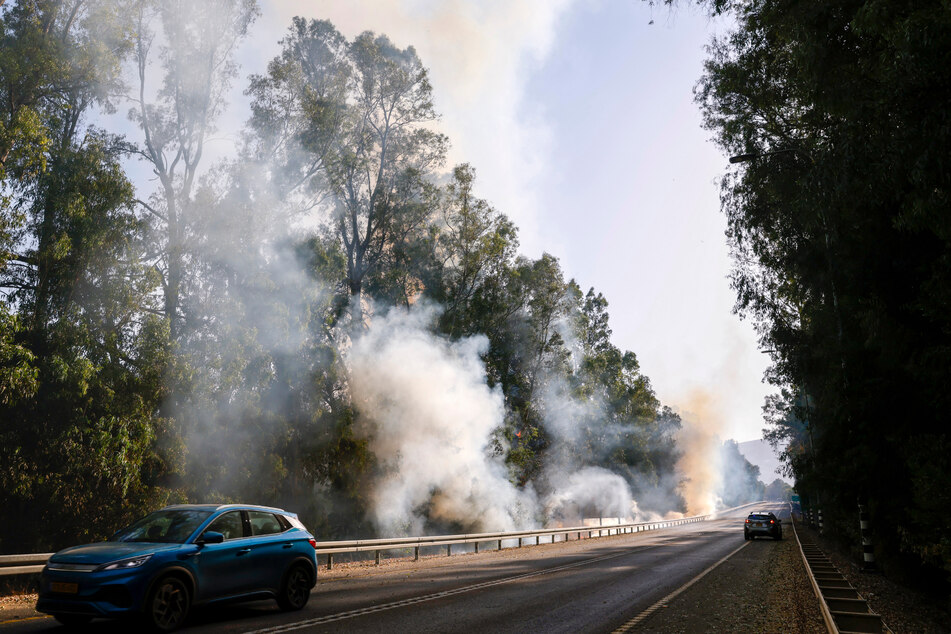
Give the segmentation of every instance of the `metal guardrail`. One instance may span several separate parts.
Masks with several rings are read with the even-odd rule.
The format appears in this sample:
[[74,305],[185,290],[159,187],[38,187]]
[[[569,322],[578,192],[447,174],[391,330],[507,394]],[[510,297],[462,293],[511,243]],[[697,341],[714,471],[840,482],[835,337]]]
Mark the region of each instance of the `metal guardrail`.
[[317,556],[327,555],[327,570],[333,569],[333,554],[368,552],[375,552],[375,563],[380,564],[381,552],[390,550],[413,549],[414,560],[419,560],[420,547],[433,546],[447,546],[446,556],[452,556],[452,545],[473,544],[476,553],[480,552],[480,543],[496,542],[496,550],[502,550],[504,543],[518,541],[518,547],[523,547],[524,540],[533,538],[538,546],[542,537],[551,537],[550,543],[555,543],[558,536],[564,535],[563,542],[570,541],[570,536],[574,534],[577,540],[582,539],[581,535],[586,534],[588,538],[640,532],[704,521],[719,515],[747,507],[761,505],[763,501],[758,501],[731,508],[718,510],[713,513],[672,520],[619,524],[607,526],[586,526],[564,527],[522,531],[455,535],[321,542],[316,543]]
[[563,542],[570,541],[570,535],[576,535],[575,540],[590,538],[641,532],[703,521],[710,515],[703,515],[688,518],[650,522],[618,524],[606,526],[586,526],[564,527],[522,531],[451,535],[323,542],[318,542],[315,547],[318,556],[327,555],[327,569],[332,569],[334,554],[348,553],[375,552],[375,562],[379,565],[382,551],[412,549],[415,561],[419,559],[420,547],[447,546],[446,556],[452,556],[452,545],[473,544],[476,553],[480,552],[480,544],[496,542],[496,550],[502,550],[505,542],[518,542],[518,547],[522,547],[525,541],[534,538],[537,546],[543,537],[550,538],[550,543],[556,543],[558,537],[564,535]]
[[829,633],[836,634],[848,632],[863,633],[887,633],[891,632],[883,622],[880,615],[873,613],[865,600],[851,585],[816,544],[801,540],[793,518],[793,530],[796,537],[809,579],[820,604],[820,610]]
[[[346,553],[375,552],[376,563],[380,562],[381,553],[390,550],[413,549],[417,561],[421,547],[447,546],[447,556],[451,556],[453,545],[474,544],[475,551],[479,552],[481,543],[497,542],[497,548],[501,550],[506,542],[518,541],[518,547],[522,547],[527,540],[535,539],[536,545],[541,543],[541,537],[551,538],[551,543],[558,541],[556,537],[564,535],[564,541],[569,541],[571,535],[575,535],[577,539],[591,538],[629,533],[636,533],[703,521],[710,515],[703,515],[688,518],[650,522],[619,524],[604,526],[584,526],[552,528],[537,530],[452,535],[316,542],[316,552],[318,556],[327,555],[327,568],[332,569],[334,555]],[[39,573],[53,553],[0,555],[0,576]]]
[[38,554],[28,554],[0,555],[0,576],[9,575],[28,574],[41,572],[46,562],[53,553],[40,553]]

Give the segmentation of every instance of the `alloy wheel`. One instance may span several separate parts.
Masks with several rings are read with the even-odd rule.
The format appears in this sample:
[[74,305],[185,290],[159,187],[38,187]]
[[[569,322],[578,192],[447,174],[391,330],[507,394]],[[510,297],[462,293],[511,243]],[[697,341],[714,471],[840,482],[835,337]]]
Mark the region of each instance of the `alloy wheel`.
[[154,592],[150,607],[150,615],[153,626],[160,631],[171,631],[180,627],[188,613],[189,605],[188,591],[180,580],[173,577],[169,577],[160,581]]

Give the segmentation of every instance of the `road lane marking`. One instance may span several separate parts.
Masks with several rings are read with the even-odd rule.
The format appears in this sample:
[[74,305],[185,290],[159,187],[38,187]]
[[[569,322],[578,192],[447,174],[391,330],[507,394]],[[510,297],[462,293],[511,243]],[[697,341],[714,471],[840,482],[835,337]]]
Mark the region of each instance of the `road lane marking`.
[[4,626],[22,623],[30,621],[48,619],[52,619],[53,617],[49,615],[39,615],[35,616],[18,618],[9,619],[11,620],[0,621],[0,626]]
[[679,588],[661,599],[624,624],[614,630],[612,634],[622,634],[627,632],[651,616],[659,609],[679,595],[738,552],[751,542],[745,540],[744,543],[695,577]]
[[[245,634],[275,634],[338,621],[398,608],[465,593],[530,578],[571,569],[594,563],[631,555],[632,551],[626,551],[619,553],[613,554],[555,567],[496,580],[397,601],[339,613],[292,623],[250,631]],[[637,553],[658,547],[655,545],[635,549]]]

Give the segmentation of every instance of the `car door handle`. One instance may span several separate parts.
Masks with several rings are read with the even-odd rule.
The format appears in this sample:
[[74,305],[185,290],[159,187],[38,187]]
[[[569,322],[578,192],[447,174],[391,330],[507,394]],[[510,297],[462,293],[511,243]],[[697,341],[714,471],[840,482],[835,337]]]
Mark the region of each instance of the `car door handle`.
[[283,550],[284,549],[288,549],[293,548],[293,544],[291,543],[286,543],[282,545]]
[[236,554],[237,556],[241,556],[249,553],[252,550],[249,548],[245,548],[237,551]]

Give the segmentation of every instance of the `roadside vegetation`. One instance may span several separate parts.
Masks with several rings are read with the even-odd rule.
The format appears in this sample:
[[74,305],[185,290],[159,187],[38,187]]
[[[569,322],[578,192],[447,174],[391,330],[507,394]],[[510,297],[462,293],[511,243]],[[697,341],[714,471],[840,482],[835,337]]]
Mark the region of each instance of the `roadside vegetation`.
[[[253,0],[190,2],[111,0],[24,0],[0,4],[0,506],[0,552],[44,551],[98,538],[163,503],[249,500],[295,509],[321,538],[369,535],[367,481],[389,467],[377,462],[351,394],[344,357],[373,318],[394,307],[439,306],[428,333],[447,342],[478,335],[488,339],[481,356],[488,385],[503,397],[505,415],[486,448],[503,462],[513,485],[544,487],[543,464],[555,452],[565,452],[575,468],[603,468],[621,476],[645,509],[660,513],[685,510],[677,467],[679,416],[658,401],[634,354],[612,344],[607,301],[597,290],[579,288],[551,254],[532,259],[518,255],[518,230],[506,216],[476,195],[476,173],[469,165],[445,166],[448,139],[433,130],[436,114],[426,70],[412,47],[400,48],[380,34],[366,33],[348,41],[327,21],[295,19],[265,73],[241,85],[252,107],[235,155],[210,163],[207,145],[228,107],[224,96],[242,80],[233,58],[259,13]],[[553,393],[576,404],[571,451],[555,444],[541,417]],[[754,469],[746,468],[752,491],[763,491]],[[130,170],[148,174],[134,185]]]
[[770,436],[784,454],[805,505],[823,510],[826,533],[862,559],[857,501],[868,505],[878,563],[889,573],[947,598],[951,558],[951,443],[948,424],[951,371],[951,227],[949,215],[951,124],[948,52],[951,48],[951,8],[943,2],[855,0],[803,3],[790,0],[740,0],[714,3],[737,17],[737,29],[714,44],[695,94],[715,139],[728,155],[747,155],[723,178],[722,199],[735,266],[736,312],[753,320],[774,363],[768,377],[779,392],[765,407]]

